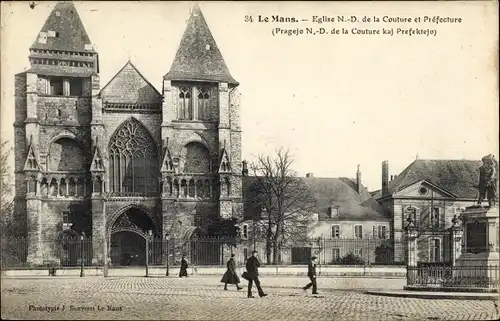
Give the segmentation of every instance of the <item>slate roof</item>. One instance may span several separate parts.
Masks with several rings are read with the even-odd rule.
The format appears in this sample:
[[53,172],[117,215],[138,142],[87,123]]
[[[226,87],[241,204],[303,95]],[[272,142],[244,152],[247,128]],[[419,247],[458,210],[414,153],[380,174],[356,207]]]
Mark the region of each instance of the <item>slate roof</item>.
[[47,32],[50,30],[58,33],[58,37],[47,37],[47,40],[45,44],[38,42],[39,34],[30,49],[58,50],[95,53],[95,50],[85,50],[85,44],[91,44],[90,39],[85,29],[77,11],[74,5],[71,1],[64,1],[56,4],[56,5],[50,14],[40,32]]
[[[388,185],[389,194],[392,194],[421,180],[425,180],[434,185],[452,194],[458,198],[476,199],[477,195],[477,187],[479,180],[479,169],[482,164],[482,161],[470,160],[432,160],[418,159],[413,162],[394,179]],[[378,191],[374,198],[378,199],[382,197],[382,191]]]
[[182,80],[225,82],[238,86],[238,82],[232,77],[220,51],[210,31],[199,6],[195,5],[192,11],[170,70],[164,77],[164,79],[171,80]]
[[102,89],[100,93],[101,96],[105,102],[116,103],[153,103],[162,101],[162,96],[156,89],[139,71],[130,60],[117,72],[117,73]]
[[[311,178],[302,178],[309,188],[317,200],[319,219],[324,220],[333,219],[329,217],[329,210],[331,205],[339,207],[339,217],[335,220],[371,220],[386,221],[389,219],[385,214],[384,210],[377,201],[373,199],[367,190],[363,185],[360,194],[356,190],[356,184],[350,178],[321,178],[313,177]],[[248,218],[260,213],[261,206],[247,201],[244,207],[244,216]],[[251,176],[245,176],[243,179],[243,199],[247,200],[253,180],[256,179]]]

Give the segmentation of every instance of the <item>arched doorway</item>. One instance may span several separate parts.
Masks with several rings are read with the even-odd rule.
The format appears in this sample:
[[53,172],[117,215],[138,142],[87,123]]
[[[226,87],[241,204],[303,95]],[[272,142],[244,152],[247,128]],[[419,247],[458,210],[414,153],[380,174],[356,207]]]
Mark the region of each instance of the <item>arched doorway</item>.
[[[117,218],[112,227],[110,233],[110,257],[112,265],[117,266],[144,266],[146,263],[146,246],[147,234],[150,229],[154,236],[159,234],[158,233],[151,218],[139,208],[132,207],[127,210]],[[148,263],[153,263],[151,256]]]

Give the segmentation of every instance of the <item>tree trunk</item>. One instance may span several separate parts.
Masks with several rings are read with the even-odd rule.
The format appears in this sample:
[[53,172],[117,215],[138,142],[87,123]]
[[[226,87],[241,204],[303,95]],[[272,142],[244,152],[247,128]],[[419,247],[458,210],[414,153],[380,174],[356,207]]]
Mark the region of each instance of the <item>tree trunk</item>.
[[275,240],[273,243],[273,265],[279,264],[278,263],[278,242]]
[[266,238],[266,260],[268,265],[272,264],[271,263],[272,258],[271,255],[272,246],[271,233],[271,223],[269,220]]

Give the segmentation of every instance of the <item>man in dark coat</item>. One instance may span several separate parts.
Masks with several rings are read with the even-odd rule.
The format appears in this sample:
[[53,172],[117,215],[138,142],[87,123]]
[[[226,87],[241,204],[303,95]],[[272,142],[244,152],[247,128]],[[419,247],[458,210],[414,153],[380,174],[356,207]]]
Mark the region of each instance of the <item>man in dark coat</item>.
[[241,290],[243,288],[238,285],[240,282],[240,280],[236,272],[236,266],[234,258],[235,254],[231,254],[231,258],[228,260],[227,265],[227,270],[223,276],[221,280],[222,283],[224,283],[224,290],[228,290],[227,288],[227,284],[235,284],[237,288],[237,290]]
[[179,275],[180,278],[184,277],[188,277],[187,271],[188,265],[185,255],[182,256],[182,257],[180,270]]
[[317,257],[313,256],[310,261],[308,265],[308,270],[307,275],[309,278],[311,282],[306,285],[302,290],[307,291],[312,285],[312,294],[318,294],[317,290],[316,275],[316,261]]
[[264,297],[268,295],[262,290],[258,276],[258,267],[260,267],[260,263],[257,257],[256,258],[257,251],[254,250],[251,257],[247,259],[246,266],[247,274],[249,283],[248,284],[248,298],[254,298],[252,294],[252,285],[254,282],[256,286],[260,297]]

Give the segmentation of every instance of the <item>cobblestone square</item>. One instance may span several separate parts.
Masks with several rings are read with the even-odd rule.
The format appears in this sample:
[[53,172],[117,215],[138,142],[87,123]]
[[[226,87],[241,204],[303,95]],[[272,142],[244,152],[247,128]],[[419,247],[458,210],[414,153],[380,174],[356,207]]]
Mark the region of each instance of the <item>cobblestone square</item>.
[[61,278],[44,278],[2,279],[2,319],[108,319],[215,320],[492,320],[498,318],[497,303],[492,301],[460,300],[434,300],[384,297],[364,294],[362,290],[375,289],[398,289],[404,284],[405,279],[323,278],[319,280],[320,295],[304,294],[300,287],[308,282],[306,278],[294,277],[263,277],[261,281],[264,289],[270,296],[251,299],[246,298],[246,289],[239,291],[230,286],[228,291],[224,291],[219,277],[193,277],[185,279],[171,278],[146,278],[142,277],[108,278],[91,277],[81,278]]

